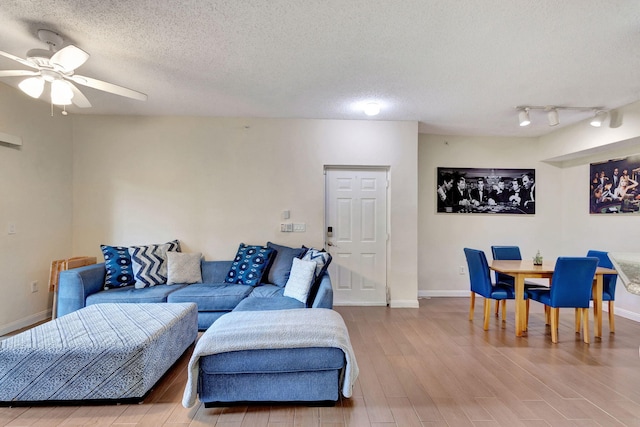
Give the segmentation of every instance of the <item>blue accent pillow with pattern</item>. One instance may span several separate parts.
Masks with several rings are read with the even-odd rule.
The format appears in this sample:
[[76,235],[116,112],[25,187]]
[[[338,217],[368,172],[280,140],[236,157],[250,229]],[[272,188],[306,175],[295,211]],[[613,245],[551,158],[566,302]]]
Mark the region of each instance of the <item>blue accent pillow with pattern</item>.
[[101,249],[104,257],[106,273],[105,284],[105,289],[127,286],[135,283],[132,267],[132,262],[127,247],[119,246],[113,246],[101,245]]
[[240,243],[239,247],[230,269],[225,279],[225,283],[242,284],[252,286],[257,286],[261,283],[262,277],[269,265],[272,256],[275,251],[271,248],[260,246],[250,246]]

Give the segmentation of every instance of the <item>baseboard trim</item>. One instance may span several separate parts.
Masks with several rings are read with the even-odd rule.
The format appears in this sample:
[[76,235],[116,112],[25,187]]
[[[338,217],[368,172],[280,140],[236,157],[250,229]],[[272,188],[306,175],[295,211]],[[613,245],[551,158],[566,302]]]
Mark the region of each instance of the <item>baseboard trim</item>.
[[391,300],[389,304],[391,308],[419,308],[419,303],[417,299],[413,300]]
[[[426,290],[418,291],[418,298],[453,297],[470,297],[470,291],[466,290],[440,290],[436,291]],[[616,316],[619,316],[636,322],[640,322],[640,314],[638,313],[616,307],[615,307],[614,311]],[[608,312],[607,304],[603,304],[603,311]]]
[[51,318],[52,313],[51,308],[47,310],[33,314],[29,316],[15,321],[5,325],[0,326],[0,336],[2,336],[14,332],[14,331],[28,327],[34,324]]

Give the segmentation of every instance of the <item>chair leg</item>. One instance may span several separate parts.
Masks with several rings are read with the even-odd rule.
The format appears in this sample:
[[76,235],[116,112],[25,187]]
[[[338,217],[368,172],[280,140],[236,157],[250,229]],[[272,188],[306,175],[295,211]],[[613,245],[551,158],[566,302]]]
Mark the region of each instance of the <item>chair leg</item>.
[[501,303],[502,309],[502,322],[505,323],[506,321],[506,312],[507,304],[506,306],[507,301],[506,298],[504,301],[503,299]]
[[558,341],[558,332],[559,312],[559,308],[549,308],[551,320],[551,329],[552,343],[557,343]]
[[613,302],[612,300],[608,302],[608,311],[609,321],[610,333],[615,333],[615,329],[614,310],[614,300]]
[[551,324],[550,307],[546,305],[544,306],[545,320],[545,325],[549,325]]
[[475,293],[473,292],[471,292],[470,299],[470,305],[469,320],[472,321],[474,316],[475,300]]
[[580,333],[581,325],[581,318],[582,314],[581,309],[576,308],[574,309],[575,313],[575,330],[576,334],[579,334]]
[[496,300],[495,303],[495,316],[497,317],[499,316],[500,300]]
[[583,341],[588,344],[589,344],[590,340],[589,329],[589,310],[588,308],[585,308],[581,309],[583,317]]
[[489,323],[491,308],[491,299],[485,297],[484,302],[484,326],[483,326],[485,331],[489,329]]

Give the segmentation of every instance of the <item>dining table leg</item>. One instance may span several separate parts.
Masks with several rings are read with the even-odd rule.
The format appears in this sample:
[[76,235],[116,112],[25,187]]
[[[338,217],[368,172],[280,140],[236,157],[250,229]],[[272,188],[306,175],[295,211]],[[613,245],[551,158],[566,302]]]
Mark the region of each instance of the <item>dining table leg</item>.
[[597,274],[595,278],[595,284],[593,287],[593,293],[592,297],[594,306],[594,321],[595,327],[594,336],[600,338],[602,337],[602,306],[603,284],[603,274]]
[[515,276],[515,314],[516,336],[522,336],[527,329],[526,322],[526,305],[524,295],[524,285],[525,279],[524,275],[519,274]]

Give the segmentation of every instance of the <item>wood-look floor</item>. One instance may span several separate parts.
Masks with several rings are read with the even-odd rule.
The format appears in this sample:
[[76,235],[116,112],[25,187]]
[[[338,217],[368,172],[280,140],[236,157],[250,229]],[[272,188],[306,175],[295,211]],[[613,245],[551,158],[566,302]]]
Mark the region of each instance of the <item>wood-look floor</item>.
[[0,425],[5,426],[186,426],[269,426],[274,427],[297,426],[510,426],[640,426],[640,324],[620,317],[616,317],[616,334],[610,334],[605,320],[602,340],[592,338],[591,344],[584,344],[580,336],[574,334],[573,309],[560,310],[559,344],[551,344],[549,327],[545,326],[541,306],[532,303],[528,336],[515,338],[513,304],[509,305],[508,321],[504,324],[492,317],[489,332],[482,329],[482,298],[478,299],[474,322],[468,320],[468,298],[435,298],[420,300],[420,309],[393,309],[381,307],[337,307],[347,324],[361,373],[351,399],[344,399],[333,408],[316,408],[299,406],[247,406],[208,409],[200,404],[190,409],[183,408],[180,403],[186,379],[187,354],[165,375],[143,404],[131,405],[17,408],[0,408]]

